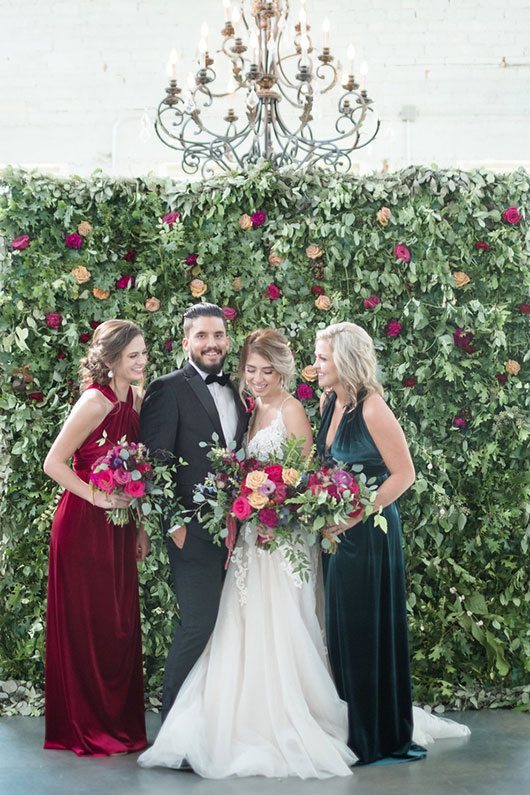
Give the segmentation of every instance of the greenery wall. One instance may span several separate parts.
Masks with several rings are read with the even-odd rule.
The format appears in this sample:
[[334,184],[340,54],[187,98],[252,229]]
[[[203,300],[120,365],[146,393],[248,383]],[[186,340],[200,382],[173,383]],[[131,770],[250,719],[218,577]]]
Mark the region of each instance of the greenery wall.
[[[317,393],[310,369],[315,330],[335,320],[355,320],[375,336],[387,397],[403,424],[417,468],[417,482],[401,502],[404,516],[415,695],[419,701],[484,704],[502,690],[504,702],[528,704],[530,661],[528,566],[528,467],[527,463],[529,273],[530,235],[523,215],[530,198],[529,175],[521,171],[509,175],[436,171],[412,167],[396,174],[357,179],[321,173],[275,173],[265,169],[199,184],[112,179],[97,173],[90,179],[60,179],[8,170],[0,185],[1,293],[0,497],[0,675],[42,684],[47,547],[57,488],[42,472],[42,460],[77,395],[76,368],[96,323],[112,317],[129,317],[144,327],[150,350],[150,378],[171,370],[182,362],[180,316],[194,298],[213,301],[225,306],[236,352],[247,331],[266,324],[282,328],[290,336],[300,370],[298,393],[316,420]],[[158,687],[174,613],[162,541],[157,539],[150,560],[141,569],[144,639],[149,693]]]

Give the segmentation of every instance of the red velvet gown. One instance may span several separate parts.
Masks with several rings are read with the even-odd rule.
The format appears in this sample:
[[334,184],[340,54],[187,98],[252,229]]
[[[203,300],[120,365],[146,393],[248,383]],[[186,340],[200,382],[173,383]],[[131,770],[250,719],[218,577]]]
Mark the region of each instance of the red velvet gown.
[[[140,619],[137,576],[135,527],[131,524],[122,527],[109,524],[104,510],[65,490],[56,511],[51,532],[46,636],[45,699],[46,730],[44,747],[48,749],[69,749],[80,755],[104,756],[116,753],[138,751],[146,746]],[[95,388],[116,405],[100,425],[93,431],[74,455],[73,468],[80,478],[87,482],[91,465],[125,435],[129,442],[138,441],[139,419],[133,408],[133,397],[131,389],[126,402],[119,402],[110,387],[93,384],[88,388]],[[108,444],[97,446],[104,430],[107,434]]]

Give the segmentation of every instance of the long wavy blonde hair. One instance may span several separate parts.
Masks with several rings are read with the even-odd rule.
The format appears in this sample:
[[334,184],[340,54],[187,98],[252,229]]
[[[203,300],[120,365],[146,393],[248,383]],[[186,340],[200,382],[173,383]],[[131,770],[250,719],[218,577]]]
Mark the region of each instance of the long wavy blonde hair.
[[369,334],[361,327],[351,322],[341,322],[329,326],[317,332],[316,339],[327,342],[331,349],[334,363],[337,369],[340,383],[344,388],[348,396],[348,401],[353,409],[357,404],[362,393],[361,399],[370,394],[375,393],[383,396],[383,389],[377,378],[377,361],[373,341]]
[[276,329],[271,328],[257,329],[248,335],[245,340],[240,355],[238,374],[240,389],[240,393],[243,399],[247,389],[245,379],[245,367],[249,356],[253,353],[260,355],[269,362],[279,376],[282,388],[287,389],[293,380],[296,372],[294,358],[286,337]]
[[137,336],[143,336],[142,330],[130,320],[113,319],[101,323],[95,330],[85,357],[80,362],[79,370],[81,391],[91,383],[97,383],[101,385],[108,385],[111,379],[108,374],[113,365],[118,362],[123,351]]

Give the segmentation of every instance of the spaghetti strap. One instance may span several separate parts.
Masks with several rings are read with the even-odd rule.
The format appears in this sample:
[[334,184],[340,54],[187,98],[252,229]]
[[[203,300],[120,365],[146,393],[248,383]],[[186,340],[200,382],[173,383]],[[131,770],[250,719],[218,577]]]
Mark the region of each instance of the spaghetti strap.
[[282,411],[285,404],[289,399],[294,399],[294,396],[290,395],[288,395],[284,400],[280,406],[278,410],[278,415],[282,415]]

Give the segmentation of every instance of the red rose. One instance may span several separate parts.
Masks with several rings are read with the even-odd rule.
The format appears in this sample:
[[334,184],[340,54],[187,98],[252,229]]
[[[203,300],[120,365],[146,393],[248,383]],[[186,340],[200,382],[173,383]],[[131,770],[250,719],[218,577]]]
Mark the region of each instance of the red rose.
[[83,242],[83,238],[77,233],[73,233],[65,236],[65,243],[68,248],[79,250],[82,246]]
[[255,407],[255,399],[251,396],[249,395],[245,397],[245,410],[247,414],[251,414],[254,411]]
[[59,351],[56,358],[58,359],[56,360],[61,360],[65,359],[67,355],[65,351]]
[[44,394],[40,392],[30,392],[29,394],[28,392],[28,397],[32,400],[36,402],[42,402],[44,399]]
[[197,263],[197,255],[194,253],[189,253],[185,259],[185,263],[189,266],[195,266]]
[[517,225],[521,221],[523,217],[519,210],[517,206],[512,206],[502,212],[502,220],[506,223],[513,225]]
[[529,314],[530,312],[530,304],[527,304],[523,303],[519,305],[520,312],[523,314]]
[[282,478],[283,467],[277,464],[273,464],[268,466],[264,468],[265,473],[267,473],[269,479],[275,483],[283,483],[283,476]]
[[455,346],[460,348],[467,353],[474,353],[477,349],[471,344],[474,336],[472,332],[466,332],[463,328],[459,327],[455,329],[453,335],[453,339]]
[[325,293],[325,289],[321,286],[319,285],[315,285],[311,287],[311,293],[317,297]]
[[308,385],[303,383],[298,386],[296,391],[298,399],[302,401],[312,399],[314,394],[312,387]]
[[377,305],[381,304],[381,299],[377,295],[373,294],[368,298],[363,300],[363,304],[365,309],[374,309]]
[[79,335],[79,341],[82,343],[87,343],[91,338],[91,334],[88,332],[84,332]]
[[276,504],[282,504],[286,498],[287,494],[287,486],[283,483],[277,483],[274,493],[271,496],[272,501]]
[[408,377],[403,379],[402,383],[404,387],[409,388],[415,387],[417,383],[417,379],[414,377]]
[[173,341],[170,339],[166,339],[165,343],[164,344],[165,349],[167,352],[171,352],[173,347]]
[[266,213],[261,210],[254,213],[250,216],[252,223],[252,228],[258,228],[266,223]]
[[50,328],[54,329],[58,329],[61,327],[63,320],[62,316],[58,313],[54,312],[50,312],[45,315],[45,319],[46,325]]
[[170,227],[176,222],[180,219],[181,215],[179,211],[170,211],[162,217],[162,221],[166,223]]
[[237,310],[231,307],[227,306],[228,307],[223,307],[222,310],[223,314],[226,319],[226,320],[231,321],[235,320],[237,318],[238,314]]
[[411,258],[411,253],[407,246],[403,243],[395,244],[394,251],[394,256],[398,259],[404,262],[409,262]]
[[30,244],[30,239],[29,235],[25,234],[17,237],[11,241],[11,248],[15,250],[23,250],[27,248]]
[[479,241],[475,243],[475,249],[480,250],[488,251],[491,250],[491,246],[485,242],[483,241]]
[[137,256],[137,252],[134,250],[128,250],[124,256],[123,255],[123,259],[127,262],[130,263],[134,262]]
[[280,289],[275,283],[270,283],[266,289],[267,294],[270,300],[277,300],[282,294]]
[[464,418],[460,416],[456,416],[453,420],[452,425],[462,430],[466,429],[467,427],[467,422]]
[[259,520],[265,527],[270,528],[275,528],[278,524],[278,516],[274,508],[263,508],[258,512],[258,516]]
[[135,286],[135,277],[132,275],[122,275],[116,282],[116,289],[124,289],[131,288]]
[[250,504],[245,496],[240,496],[233,502],[231,510],[235,517],[241,521],[245,520],[251,515],[252,511]]
[[132,480],[124,486],[124,492],[130,496],[136,498],[144,496],[145,492],[145,484],[140,480]]
[[505,383],[508,379],[507,373],[497,372],[496,377],[499,383]]
[[402,329],[402,325],[399,321],[395,320],[390,320],[387,324],[386,329],[385,327],[385,332],[388,336],[392,338],[397,337],[401,333]]

